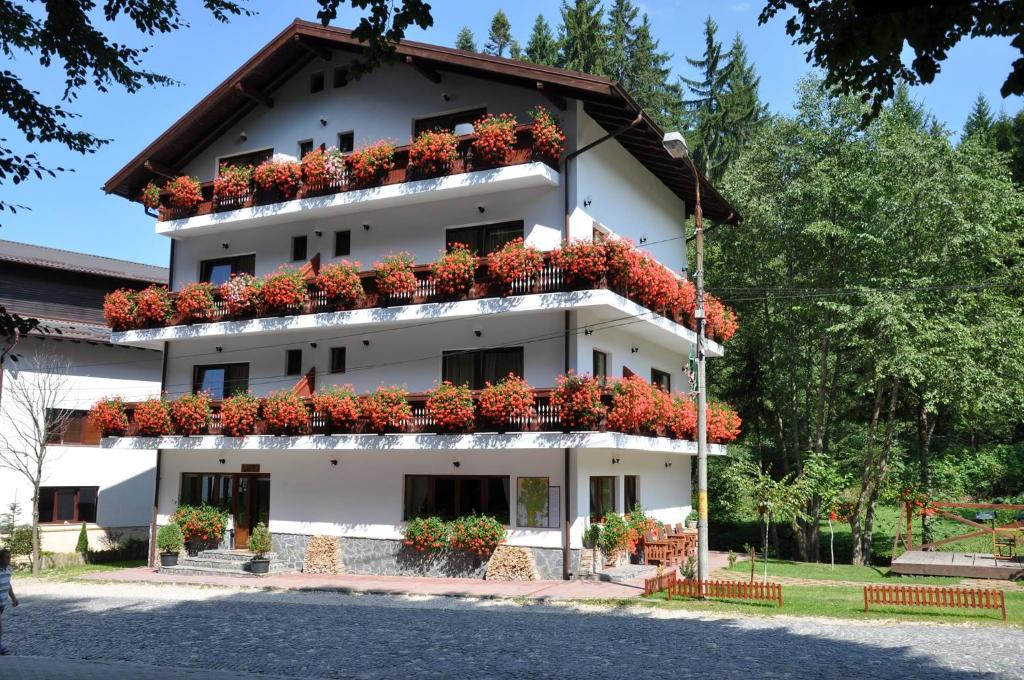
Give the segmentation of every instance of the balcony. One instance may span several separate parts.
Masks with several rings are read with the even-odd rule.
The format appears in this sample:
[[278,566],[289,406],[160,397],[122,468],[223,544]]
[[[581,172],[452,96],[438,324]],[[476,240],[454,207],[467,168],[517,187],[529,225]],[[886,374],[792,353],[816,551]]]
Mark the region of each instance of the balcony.
[[[316,257],[303,271],[307,279],[308,302],[285,313],[262,310],[252,317],[242,318],[229,316],[221,299],[215,299],[216,310],[208,320],[188,323],[180,314],[171,317],[168,326],[114,331],[111,336],[112,343],[154,348],[161,348],[163,342],[218,338],[226,336],[292,332],[341,327],[355,328],[363,326],[391,324],[400,325],[435,319],[450,319],[501,314],[590,309],[595,312],[594,323],[614,323],[628,318],[641,321],[630,328],[639,337],[669,347],[696,344],[692,318],[678,307],[652,310],[640,305],[636,292],[610,283],[606,276],[586,288],[569,281],[550,253],[544,253],[544,265],[539,275],[532,280],[514,281],[510,290],[504,289],[490,272],[487,258],[478,258],[472,287],[464,297],[457,299],[439,294],[431,277],[431,265],[418,265],[412,269],[418,285],[411,295],[399,297],[385,296],[378,291],[375,270],[359,272],[366,299],[353,309],[338,310],[312,280],[319,265]],[[723,356],[723,345],[709,339],[707,343],[709,356]],[[178,293],[171,293],[172,307]]]
[[516,145],[504,164],[498,166],[482,164],[473,160],[472,143],[476,136],[472,134],[459,137],[458,158],[441,176],[424,177],[408,166],[409,145],[396,147],[394,168],[375,186],[367,188],[358,187],[347,180],[335,183],[304,184],[292,200],[284,200],[275,192],[250,191],[243,196],[224,199],[214,196],[213,182],[202,183],[203,201],[198,207],[186,209],[167,206],[165,194],[156,227],[156,234],[178,237],[201,235],[302,220],[312,217],[321,218],[369,210],[411,205],[527,188],[549,188],[558,186],[560,181],[556,163],[547,159],[536,158],[532,149],[532,134],[529,126],[519,126],[516,133]]

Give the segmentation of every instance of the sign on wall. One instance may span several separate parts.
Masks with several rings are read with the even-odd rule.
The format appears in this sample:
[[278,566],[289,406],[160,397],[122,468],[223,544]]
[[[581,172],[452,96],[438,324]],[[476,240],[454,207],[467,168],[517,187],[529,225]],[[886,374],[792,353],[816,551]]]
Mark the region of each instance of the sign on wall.
[[517,527],[544,528],[549,528],[550,501],[548,477],[517,477]]

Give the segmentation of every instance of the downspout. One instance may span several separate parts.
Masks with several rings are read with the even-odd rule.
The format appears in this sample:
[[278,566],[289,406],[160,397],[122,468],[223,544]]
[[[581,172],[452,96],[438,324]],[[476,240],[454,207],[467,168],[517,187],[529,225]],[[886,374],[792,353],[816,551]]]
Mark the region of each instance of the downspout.
[[[151,518],[149,558],[150,567],[157,567],[156,556],[157,546],[156,542],[158,509],[161,478],[162,449],[158,448],[156,452],[154,492],[153,505]],[[167,380],[168,349],[170,344],[164,340],[162,354],[161,379],[161,393],[163,393]],[[175,246],[177,241],[172,238],[170,246],[168,286],[173,288],[174,276]]]
[[[570,189],[569,174],[570,162],[587,151],[605,142],[618,136],[644,122],[642,112],[638,110],[635,118],[630,122],[586,145],[566,154],[563,160],[563,196],[564,218],[561,236],[564,241],[569,240],[570,206]],[[567,446],[564,450],[564,503],[565,513],[563,533],[563,579],[568,580],[572,577],[571,562],[570,531],[572,518],[571,503],[571,483],[570,476],[571,448]],[[568,373],[571,367],[570,356],[570,339],[573,331],[570,311],[566,310],[564,314],[564,372]],[[579,126],[577,117],[577,131]]]

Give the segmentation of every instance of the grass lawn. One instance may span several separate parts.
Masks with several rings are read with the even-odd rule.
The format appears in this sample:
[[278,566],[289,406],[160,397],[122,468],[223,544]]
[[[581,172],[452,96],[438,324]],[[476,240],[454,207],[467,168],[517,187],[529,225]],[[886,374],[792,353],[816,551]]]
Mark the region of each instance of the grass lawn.
[[[804,616],[838,618],[858,620],[891,619],[945,623],[969,623],[1002,626],[1001,612],[992,610],[920,609],[874,606],[866,614],[863,610],[863,589],[851,586],[783,586],[783,607],[779,608],[773,603],[756,603],[728,600],[710,600],[704,601],[674,598],[670,603],[664,591],[641,600],[642,605],[661,608],[769,616]],[[1007,625],[1024,628],[1024,592],[1006,592]],[[617,606],[637,605],[637,599],[614,601]]]
[[[865,566],[856,566],[848,564],[836,564],[833,570],[828,563],[806,563],[772,558],[768,564],[768,577],[786,577],[822,580],[852,581],[868,583],[880,583],[885,582],[912,585],[916,584],[940,586],[960,583],[961,579],[956,577],[918,577],[890,574],[889,567]],[[747,559],[725,569],[726,571],[744,574],[750,574],[750,563]],[[756,573],[758,578],[762,577],[764,564],[759,560],[756,566]]]
[[57,568],[44,570],[39,574],[34,576],[26,571],[20,571],[15,574],[15,580],[33,579],[47,581],[70,581],[85,574],[97,572],[111,571],[121,569],[138,567],[147,565],[145,560],[131,560],[129,561],[118,561],[100,564],[87,564],[69,565]]

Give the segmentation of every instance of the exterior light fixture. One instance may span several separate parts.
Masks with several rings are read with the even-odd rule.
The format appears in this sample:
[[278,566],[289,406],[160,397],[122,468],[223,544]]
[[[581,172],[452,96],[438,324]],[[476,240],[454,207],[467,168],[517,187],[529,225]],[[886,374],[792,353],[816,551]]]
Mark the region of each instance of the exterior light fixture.
[[362,226],[365,231],[369,231],[370,229],[370,224],[364,223]]
[[319,120],[320,124],[325,127],[327,125],[327,121],[326,117],[322,116],[321,116]]
[[223,347],[221,346],[215,346],[215,349],[218,353],[223,351]]
[[248,138],[247,134],[245,131],[241,131],[239,135],[239,141],[242,143],[246,142]]
[[479,338],[480,337],[483,335],[482,330],[476,329],[474,329],[474,335]]
[[332,466],[337,466],[338,464],[338,460],[336,459],[331,459],[330,462]]
[[224,250],[229,249],[230,245],[229,242],[222,242],[221,245]]
[[224,458],[221,458],[217,460],[221,465],[225,465],[226,461]]
[[639,352],[639,347],[637,346],[631,346],[631,354],[635,354]]
[[451,100],[451,96],[447,91],[443,91],[441,95],[443,101],[448,102]]
[[613,465],[618,464],[619,464],[620,460],[620,458],[613,458],[612,457],[611,462]]
[[311,342],[310,344],[311,348],[317,348],[317,343],[315,342]]
[[478,205],[477,208],[478,212],[482,214],[485,213],[485,206],[481,205]]
[[665,461],[664,466],[666,468],[668,468],[672,467],[672,462],[668,461]]
[[317,237],[322,237],[323,235],[323,231],[321,230],[315,230],[314,232]]
[[365,338],[362,340],[362,344],[365,346],[369,346],[370,344],[370,340]]
[[689,156],[688,146],[682,134],[677,131],[673,131],[664,134],[662,142],[665,149],[673,158],[679,159],[683,159]]
[[453,460],[453,467],[458,468],[462,465],[461,464],[460,461],[456,459],[457,460]]

